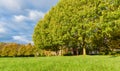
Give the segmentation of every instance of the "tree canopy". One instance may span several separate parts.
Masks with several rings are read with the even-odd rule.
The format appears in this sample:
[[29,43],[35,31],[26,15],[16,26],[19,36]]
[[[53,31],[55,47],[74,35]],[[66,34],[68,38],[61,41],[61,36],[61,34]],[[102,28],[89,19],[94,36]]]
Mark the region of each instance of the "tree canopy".
[[35,27],[33,36],[33,40],[36,47],[44,49],[59,50],[59,47],[65,46],[69,47],[78,48],[83,48],[83,53],[85,56],[86,52],[86,48],[97,47],[104,47],[109,48],[109,45],[113,38],[117,38],[115,36],[117,35],[118,40],[120,36],[119,34],[120,22],[120,0],[59,0],[58,4],[56,6],[52,7],[50,11],[47,13],[46,14],[43,19],[40,20]]

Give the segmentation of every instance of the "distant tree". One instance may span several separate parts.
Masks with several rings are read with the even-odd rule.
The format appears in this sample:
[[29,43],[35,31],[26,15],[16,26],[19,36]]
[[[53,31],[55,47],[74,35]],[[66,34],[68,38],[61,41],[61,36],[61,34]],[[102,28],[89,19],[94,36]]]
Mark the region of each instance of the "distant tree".
[[12,43],[8,45],[9,51],[8,56],[12,56],[13,57],[17,56],[17,52],[18,44],[14,43]]
[[25,54],[23,55],[28,56],[34,56],[34,48],[30,43],[25,46],[26,50]]
[[1,53],[1,56],[8,56],[10,51],[9,47],[8,46],[4,46]]
[[40,51],[42,50],[40,50],[33,45],[29,43],[30,44],[22,44],[12,43],[8,42],[10,43],[0,43],[0,56],[7,57],[17,57],[21,56],[19,57],[32,56],[39,56],[40,55]]
[[5,43],[1,42],[0,43],[0,55],[1,57],[3,47],[5,46]]
[[18,50],[17,56],[25,56],[25,54],[26,50],[25,45],[20,45],[20,48]]
[[8,43],[4,45],[2,49],[1,56],[9,56],[13,57],[17,55],[17,51],[18,45],[15,43]]

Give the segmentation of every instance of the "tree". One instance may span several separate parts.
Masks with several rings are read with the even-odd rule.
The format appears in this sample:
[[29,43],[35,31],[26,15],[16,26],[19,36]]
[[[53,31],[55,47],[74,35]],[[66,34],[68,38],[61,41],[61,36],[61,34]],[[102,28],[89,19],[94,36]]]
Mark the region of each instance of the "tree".
[[20,48],[18,50],[17,56],[25,56],[26,49],[25,45],[20,45]]
[[18,44],[14,43],[9,43],[11,44],[8,44],[9,51],[8,56],[12,56],[13,57],[17,56],[17,52]]
[[32,43],[31,45],[30,43],[26,45],[25,48],[26,48],[25,51],[24,55],[27,56],[34,56],[34,52],[35,50],[33,46],[32,47]]
[[114,25],[112,29],[113,29],[113,32],[111,32],[111,37],[109,41],[108,46],[109,46],[112,52],[114,48],[120,48],[120,32],[119,27],[120,29],[120,23],[116,23],[118,24]]
[[[46,49],[53,49],[54,46],[56,48],[54,49],[59,49],[59,46],[64,46],[62,45],[69,46],[67,45],[74,46],[74,44],[72,43],[76,42],[75,46],[80,47],[80,45],[83,49],[83,55],[86,55],[86,48],[88,48],[93,47],[89,45],[92,44],[95,38],[95,41],[102,39],[101,42],[102,46],[108,47],[108,41],[106,40],[109,40],[111,36],[111,34],[110,34],[113,30],[111,26],[112,25],[118,23],[115,21],[118,21],[120,16],[120,1],[118,0],[80,0],[60,0],[57,5],[52,8],[45,16],[42,20],[40,20],[35,28],[33,36],[33,39],[35,46],[41,48]],[[96,45],[101,46],[97,44],[95,42],[94,45]]]
[[4,48],[5,44],[6,43],[0,42],[0,57],[2,54],[2,49]]
[[1,56],[6,56],[15,57],[17,55],[17,51],[18,45],[15,43],[8,43],[4,45],[2,49]]
[[94,35],[94,39],[92,39],[94,46],[95,44],[98,48],[99,46],[99,49],[106,49],[103,51],[105,51],[107,55],[108,53],[109,52],[111,48],[110,44],[111,40],[112,42],[113,36],[118,34],[118,27],[117,27],[120,23],[119,19],[120,20],[119,16],[120,18],[120,12],[119,14],[120,8],[120,1],[118,0],[111,1],[113,0],[103,1],[99,0],[98,9],[97,7],[97,12],[100,13],[99,19],[97,20],[99,23],[96,28],[96,32],[95,30],[96,33]]

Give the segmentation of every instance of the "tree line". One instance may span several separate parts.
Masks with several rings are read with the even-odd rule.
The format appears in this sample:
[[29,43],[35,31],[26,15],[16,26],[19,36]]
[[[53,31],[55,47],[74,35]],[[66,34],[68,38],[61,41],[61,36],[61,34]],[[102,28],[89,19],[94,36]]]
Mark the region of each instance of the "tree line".
[[0,57],[33,57],[46,56],[56,56],[57,55],[56,52],[53,51],[43,50],[40,49],[35,47],[34,45],[30,43],[26,44],[20,44],[11,42],[7,43],[3,42],[0,42]]
[[90,50],[92,50],[92,51],[96,50],[102,53],[109,54],[110,52],[114,52],[114,49],[119,49],[120,47],[120,0],[59,0],[58,4],[50,9],[50,10],[44,17],[44,18],[39,21],[35,27],[33,35],[33,39],[35,46],[41,49],[52,50],[56,51],[56,52],[62,49],[63,47],[68,48],[78,49],[82,49],[83,55],[86,55],[86,52]]
[[5,43],[1,42],[0,45],[0,56],[3,57],[24,57],[33,56],[31,57],[36,56],[40,55],[39,54],[39,50],[32,45],[30,44],[24,44],[10,43]]

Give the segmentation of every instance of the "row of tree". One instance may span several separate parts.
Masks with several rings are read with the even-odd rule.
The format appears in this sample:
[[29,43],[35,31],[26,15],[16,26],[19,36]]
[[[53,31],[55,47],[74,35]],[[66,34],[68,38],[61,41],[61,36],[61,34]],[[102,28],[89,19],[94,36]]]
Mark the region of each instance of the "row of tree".
[[20,57],[33,56],[38,56],[39,54],[39,49],[35,48],[33,45],[29,44],[24,45],[24,44],[10,43],[0,43],[0,56],[3,57],[9,57],[7,56],[12,57]]
[[120,48],[120,0],[59,0],[58,4],[56,6],[52,7],[50,11],[45,15],[43,19],[41,19],[35,27],[33,37],[33,39],[35,46],[41,49],[52,50],[57,51],[61,49],[63,48],[61,47],[72,48],[83,48],[83,54],[86,55],[86,49],[96,49],[100,51],[101,52],[106,52],[106,55],[109,51],[113,51],[116,48]]

